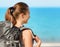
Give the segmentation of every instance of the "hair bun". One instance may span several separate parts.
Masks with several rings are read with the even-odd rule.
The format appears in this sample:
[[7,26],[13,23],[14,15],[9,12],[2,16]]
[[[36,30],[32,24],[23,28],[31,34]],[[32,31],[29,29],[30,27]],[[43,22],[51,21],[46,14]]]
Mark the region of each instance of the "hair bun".
[[15,8],[13,7],[8,8],[10,9],[10,14],[13,15],[13,13],[15,10]]

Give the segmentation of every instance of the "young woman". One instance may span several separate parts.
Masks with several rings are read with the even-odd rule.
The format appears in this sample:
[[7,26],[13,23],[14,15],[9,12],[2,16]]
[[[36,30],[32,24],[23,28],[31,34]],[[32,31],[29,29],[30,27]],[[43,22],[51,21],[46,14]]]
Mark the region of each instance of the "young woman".
[[[6,13],[5,19],[8,21],[12,22],[13,26],[17,28],[19,28],[23,26],[23,24],[26,24],[27,23],[29,18],[30,18],[29,14],[30,14],[28,5],[26,3],[20,2],[14,5],[14,6],[9,8]],[[41,42],[38,36],[37,35],[33,35],[32,31],[29,29],[24,29],[26,30],[21,30],[23,31],[22,34],[22,38],[23,42],[22,40],[23,45],[22,43],[23,46],[20,47],[33,47],[33,41],[32,43],[33,39],[35,40],[37,44],[36,47],[40,47],[41,43]],[[19,41],[21,39],[20,37]]]

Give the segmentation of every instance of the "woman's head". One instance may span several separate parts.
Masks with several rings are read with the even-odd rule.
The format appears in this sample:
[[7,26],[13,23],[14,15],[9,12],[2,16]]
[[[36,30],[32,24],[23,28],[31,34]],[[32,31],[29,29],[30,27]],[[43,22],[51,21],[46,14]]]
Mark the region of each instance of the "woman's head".
[[23,23],[27,23],[27,22],[29,18],[29,9],[27,4],[22,2],[20,2],[16,4],[12,7],[11,7],[7,10],[5,18],[6,20],[11,22],[15,25],[17,22],[18,21],[22,21]]

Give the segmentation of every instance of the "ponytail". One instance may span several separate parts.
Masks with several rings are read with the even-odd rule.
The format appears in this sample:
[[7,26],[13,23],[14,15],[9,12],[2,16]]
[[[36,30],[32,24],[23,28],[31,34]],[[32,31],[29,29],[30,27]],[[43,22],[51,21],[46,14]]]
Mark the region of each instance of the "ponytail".
[[13,14],[13,12],[16,10],[12,7],[10,7],[7,11],[5,16],[5,20],[11,22],[12,22],[13,26],[14,25],[16,24],[16,20]]

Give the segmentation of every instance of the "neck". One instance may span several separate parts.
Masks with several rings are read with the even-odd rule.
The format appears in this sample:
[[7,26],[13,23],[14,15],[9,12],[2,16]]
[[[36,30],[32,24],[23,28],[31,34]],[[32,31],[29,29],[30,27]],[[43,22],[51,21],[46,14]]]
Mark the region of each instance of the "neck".
[[23,23],[20,21],[16,21],[18,22],[14,25],[19,28],[22,27]]

